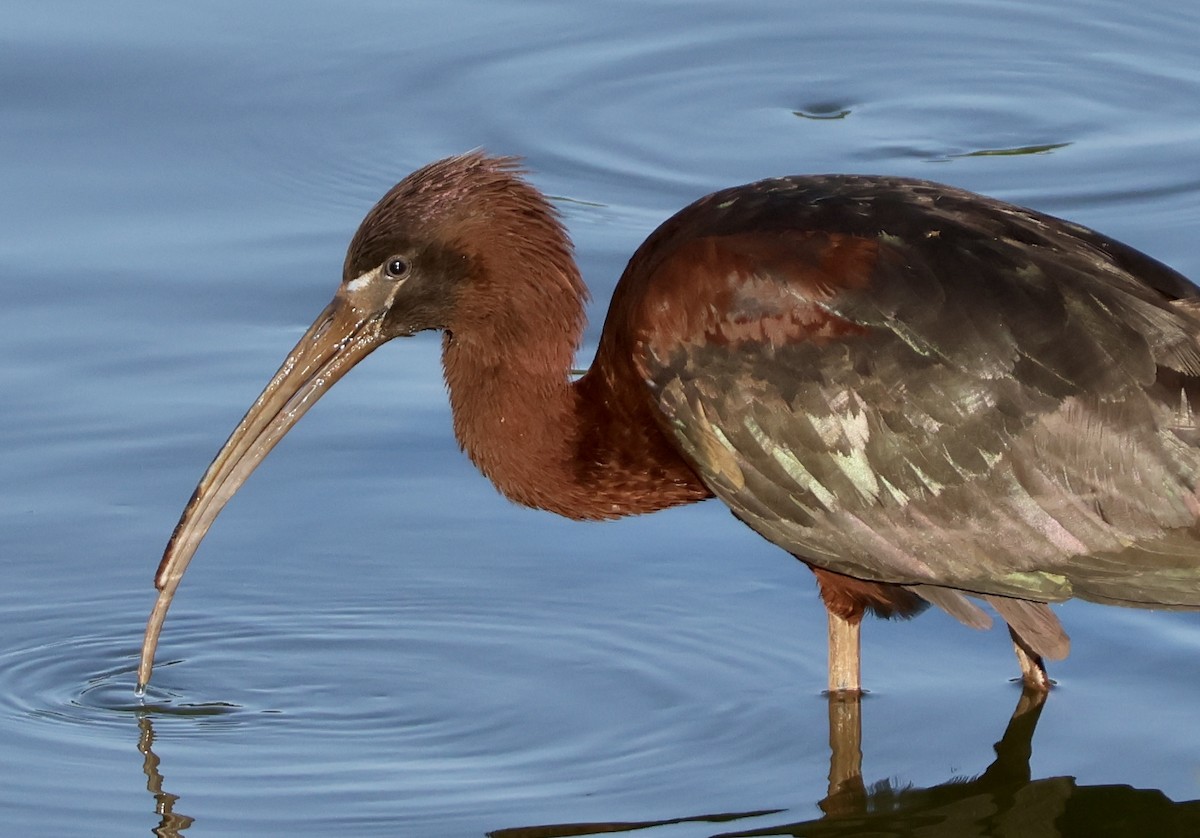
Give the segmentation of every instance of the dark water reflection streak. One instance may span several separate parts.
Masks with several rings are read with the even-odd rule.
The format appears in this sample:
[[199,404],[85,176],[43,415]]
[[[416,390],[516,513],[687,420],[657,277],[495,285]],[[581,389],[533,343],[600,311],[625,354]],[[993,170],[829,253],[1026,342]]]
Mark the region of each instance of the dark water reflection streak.
[[1046,700],[1045,694],[1024,690],[1001,738],[995,745],[996,760],[974,778],[954,778],[926,789],[904,784],[903,778],[892,778],[867,785],[861,772],[861,698],[829,696],[830,767],[828,795],[815,803],[825,815],[815,820],[780,822],[780,808],[741,813],[709,814],[641,822],[573,823],[499,829],[488,833],[488,838],[563,838],[647,831],[684,823],[770,822],[741,830],[713,832],[712,838],[750,838],[754,836],[804,836],[808,838],[851,838],[868,835],[895,838],[1026,838],[1035,834],[1039,838],[1194,838],[1200,834],[1200,800],[1174,802],[1157,789],[1138,789],[1123,785],[1079,785],[1072,776],[1031,778],[1032,739]]
[[151,831],[160,838],[180,838],[184,830],[194,824],[194,818],[175,812],[174,808],[179,796],[166,791],[164,787],[164,779],[160,769],[160,759],[153,751],[154,737],[153,722],[149,713],[143,713],[138,715],[138,726],[140,733],[137,749],[144,755],[143,767],[147,780],[147,790],[154,796],[154,811],[161,819],[159,824]]

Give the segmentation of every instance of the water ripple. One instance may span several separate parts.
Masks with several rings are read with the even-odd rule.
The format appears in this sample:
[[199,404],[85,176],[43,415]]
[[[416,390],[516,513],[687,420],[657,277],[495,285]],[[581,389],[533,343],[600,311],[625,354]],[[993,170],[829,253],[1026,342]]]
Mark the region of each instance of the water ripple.
[[[0,653],[0,725],[20,727],[30,720],[54,726],[79,725],[94,728],[128,727],[130,714],[150,712],[166,715],[194,717],[203,724],[238,724],[239,715],[249,711],[231,702],[192,700],[170,690],[155,689],[144,699],[136,698],[130,687],[136,672],[136,654],[126,654],[112,663],[114,651],[127,643],[127,637],[111,633],[77,634],[48,642],[23,646]],[[91,670],[98,663],[104,667],[98,671]]]
[[[486,591],[427,591],[396,603],[331,602],[303,612],[269,605],[250,618],[232,605],[173,614],[167,625],[154,677],[143,699],[133,695],[137,657],[129,638],[141,621],[98,611],[79,616],[69,636],[16,646],[0,654],[0,731],[20,729],[39,738],[104,737],[104,730],[129,729],[134,716],[154,719],[160,738],[178,740],[255,726],[257,741],[340,752],[346,746],[428,760],[434,753],[448,780],[467,761],[503,769],[574,765],[580,752],[594,755],[588,771],[593,777],[626,776],[644,769],[644,755],[699,737],[721,751],[742,750],[759,756],[780,748],[768,719],[796,696],[784,683],[772,701],[775,672],[804,670],[804,664],[792,659],[798,644],[776,644],[672,607],[633,613],[583,613],[566,600],[534,603],[491,599]],[[809,683],[819,683],[819,672],[803,675]],[[88,733],[67,732],[82,725]]]

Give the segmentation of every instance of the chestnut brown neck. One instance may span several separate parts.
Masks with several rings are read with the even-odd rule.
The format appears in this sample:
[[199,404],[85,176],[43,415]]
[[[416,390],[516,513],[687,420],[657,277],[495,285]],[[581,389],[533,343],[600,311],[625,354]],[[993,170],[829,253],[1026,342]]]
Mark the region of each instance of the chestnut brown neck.
[[[515,502],[578,519],[602,519],[649,512],[709,497],[708,491],[658,427],[650,397],[633,372],[632,361],[602,356],[584,377],[572,383],[569,373],[583,332],[585,290],[573,260],[538,258],[548,250],[544,245],[508,255],[495,240],[486,258],[488,277],[469,286],[443,342],[443,361],[457,439],[466,453],[503,494]],[[479,288],[501,289],[501,293],[476,295]],[[558,247],[570,250],[564,233]]]

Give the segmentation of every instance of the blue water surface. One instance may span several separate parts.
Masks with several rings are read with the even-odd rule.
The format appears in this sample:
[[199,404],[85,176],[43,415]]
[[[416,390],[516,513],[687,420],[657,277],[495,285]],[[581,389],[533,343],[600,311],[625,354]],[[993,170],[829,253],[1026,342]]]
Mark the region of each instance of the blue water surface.
[[[159,554],[202,469],[339,280],[344,249],[361,216],[389,185],[423,162],[478,147],[526,157],[535,182],[561,206],[594,297],[581,365],[588,363],[615,280],[635,245],[676,208],[713,189],[769,175],[846,170],[933,178],[1074,218],[1200,277],[1200,8],[1168,0],[764,2],[291,2],[92,3],[55,0],[6,7],[0,35],[0,441],[0,824],[7,835],[479,835],[510,828],[510,835],[592,834],[620,822],[655,837],[730,834],[822,819],[829,764],[823,613],[809,573],[711,503],[600,526],[511,507],[463,458],[453,438],[432,334],[380,349],[303,421],[240,493],[206,540],[172,609],[149,695],[134,699],[134,671]],[[1030,769],[1046,826],[1069,806],[1058,792],[1128,786],[1174,803],[1200,798],[1200,616],[1067,604],[1058,610],[1075,643],[1037,727]],[[932,612],[912,622],[865,627],[864,777],[921,789],[985,771],[1019,696],[1006,634],[976,633]]]

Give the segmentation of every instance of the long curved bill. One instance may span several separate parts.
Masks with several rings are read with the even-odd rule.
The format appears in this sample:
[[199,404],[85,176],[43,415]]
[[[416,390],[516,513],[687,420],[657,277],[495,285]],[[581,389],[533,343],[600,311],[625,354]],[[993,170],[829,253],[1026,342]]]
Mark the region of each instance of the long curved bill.
[[166,614],[187,567],[199,545],[221,510],[263,459],[305,413],[346,372],[388,339],[381,335],[380,323],[387,307],[378,302],[354,299],[368,294],[351,293],[344,285],[293,349],[221,449],[198,484],[169,541],[154,581],[160,592],[147,624],[138,671],[138,693],[143,692],[151,676],[155,651]]

